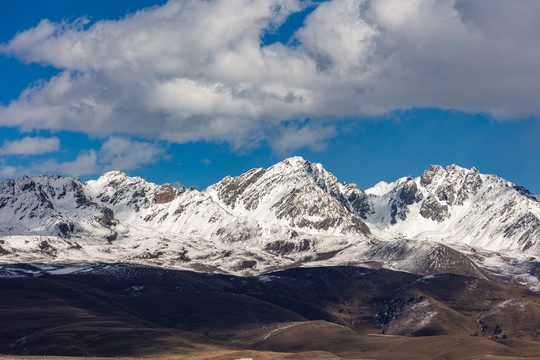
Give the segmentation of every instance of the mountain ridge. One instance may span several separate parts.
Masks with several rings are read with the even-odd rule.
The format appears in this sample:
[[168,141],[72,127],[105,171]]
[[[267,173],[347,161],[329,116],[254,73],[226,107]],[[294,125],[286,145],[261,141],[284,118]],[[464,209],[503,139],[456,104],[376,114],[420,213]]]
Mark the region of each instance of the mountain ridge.
[[[444,167],[432,165],[418,178],[404,177],[391,183],[382,182],[364,191],[354,184],[342,183],[322,166],[294,156],[266,169],[256,168],[236,177],[229,176],[201,191],[183,187],[176,189],[169,184],[160,185],[117,171],[105,173],[97,179],[83,182],[67,177],[39,175],[0,182],[0,261],[5,263],[24,262],[54,262],[123,261],[205,271],[217,271],[241,274],[256,274],[296,266],[342,265],[376,263],[380,266],[426,274],[425,262],[436,254],[443,265],[437,272],[474,273],[475,265],[495,267],[535,260],[540,253],[540,202],[528,190],[494,175],[481,174],[476,168],[467,169],[454,165]],[[400,256],[382,256],[390,249]],[[452,269],[452,260],[461,265]],[[474,267],[466,259],[474,260]]]

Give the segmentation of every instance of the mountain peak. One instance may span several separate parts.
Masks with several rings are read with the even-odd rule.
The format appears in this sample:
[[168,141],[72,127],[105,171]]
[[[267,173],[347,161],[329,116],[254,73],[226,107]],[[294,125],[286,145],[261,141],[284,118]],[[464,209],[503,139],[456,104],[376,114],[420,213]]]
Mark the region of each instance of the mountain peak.
[[439,175],[443,173],[445,170],[442,166],[438,165],[431,165],[428,169],[423,172],[421,176],[420,181],[422,185],[426,186],[432,183],[434,178]]
[[121,171],[116,170],[112,170],[101,175],[98,179],[99,180],[101,179],[105,180],[118,179],[122,179],[131,178],[129,175]]
[[297,171],[303,172],[307,169],[311,167],[312,163],[300,156],[296,156],[287,158],[280,162],[268,168],[269,171],[274,170],[281,172],[299,172]]
[[[265,266],[275,266],[275,261],[281,264],[328,256],[352,259],[344,249],[369,247],[366,241],[381,239],[403,239],[431,241],[474,247],[481,250],[508,251],[537,254],[540,249],[540,206],[537,196],[497,176],[482,174],[474,167],[469,170],[455,165],[446,166],[432,165],[418,178],[404,177],[391,183],[382,182],[365,192],[353,184],[342,183],[319,164],[296,155],[266,169],[256,168],[236,177],[228,176],[203,191],[188,191],[174,188],[170,185],[157,185],[139,177],[131,177],[121,171],[112,171],[85,183],[65,177],[45,175],[2,182],[0,186],[0,236],[24,239],[18,242],[5,241],[1,246],[14,262],[21,253],[29,259],[41,256],[86,260],[90,253],[94,260],[126,258],[134,263],[153,259],[157,262],[168,261],[174,266],[180,261],[195,267],[203,263],[217,264],[227,269],[260,269],[257,264],[266,261]],[[228,252],[242,261],[234,264],[227,260]],[[26,251],[25,239],[33,244],[33,253]],[[37,241],[40,236],[50,242]]]
[[474,167],[469,169],[459,166],[455,164],[452,164],[445,167],[438,165],[431,165],[428,169],[424,171],[420,178],[420,184],[424,186],[428,186],[431,184],[437,184],[441,181],[460,181],[460,179],[466,177],[470,175],[475,176],[480,175],[480,172]]
[[282,163],[293,166],[302,166],[306,164],[310,164],[310,162],[308,160],[301,156],[295,156],[287,158],[280,163]]
[[470,169],[465,168],[455,164],[451,164],[447,166],[446,166],[445,170],[448,172],[461,172],[478,171],[474,167],[469,170]]
[[345,185],[340,183],[335,176],[325,170],[321,164],[312,163],[299,155],[282,161],[266,169],[253,169],[237,177],[226,177],[217,184],[211,186],[205,191],[231,211],[245,216],[246,212],[253,212],[258,221],[262,220],[264,225],[270,219],[284,228],[290,227],[298,231],[317,233],[321,231],[339,234],[369,234],[369,229],[360,219],[361,215],[365,210],[366,204],[361,201],[365,199],[365,195],[353,184]]
[[128,176],[127,174],[119,170],[112,170],[103,174],[102,176],[111,177],[121,176],[123,177]]
[[304,167],[312,165],[315,165],[322,166],[321,164],[312,162],[305,158],[301,156],[295,156],[285,159],[284,161],[288,162],[293,166],[300,167]]

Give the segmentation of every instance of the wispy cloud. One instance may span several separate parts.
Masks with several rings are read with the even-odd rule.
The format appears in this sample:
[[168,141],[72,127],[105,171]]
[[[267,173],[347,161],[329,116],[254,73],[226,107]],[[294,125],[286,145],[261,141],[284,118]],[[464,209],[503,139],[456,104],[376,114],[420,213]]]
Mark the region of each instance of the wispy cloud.
[[0,155],[33,155],[44,154],[58,151],[60,147],[60,140],[56,137],[51,137],[47,138],[41,137],[25,137],[19,140],[6,140],[0,150]]
[[[310,118],[327,125],[300,131],[302,137],[315,139],[328,134],[335,119],[384,114],[399,109],[428,107],[490,113],[501,118],[540,117],[540,90],[535,74],[540,73],[540,23],[535,15],[540,13],[540,2],[533,0],[513,1],[417,0],[333,0],[320,3],[294,35],[293,45],[275,44],[261,45],[261,35],[268,29],[278,27],[289,15],[302,9],[308,2],[292,0],[243,0],[232,2],[224,0],[172,0],[163,6],[144,10],[116,21],[100,21],[85,27],[85,20],[69,23],[53,23],[45,19],[34,28],[22,32],[0,47],[0,53],[16,57],[23,61],[51,65],[63,70],[58,76],[25,90],[17,100],[0,109],[0,125],[29,129],[57,129],[78,131],[96,135],[126,134],[181,143],[200,140],[229,142],[237,147],[262,139],[282,150],[294,147],[294,141],[274,140],[268,135],[280,130],[284,122]],[[298,146],[310,146],[304,140]]]

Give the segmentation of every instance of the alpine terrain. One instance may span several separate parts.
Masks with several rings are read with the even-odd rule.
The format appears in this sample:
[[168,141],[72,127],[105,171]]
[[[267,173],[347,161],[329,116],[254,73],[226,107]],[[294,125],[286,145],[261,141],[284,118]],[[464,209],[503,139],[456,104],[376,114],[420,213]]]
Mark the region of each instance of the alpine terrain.
[[[155,184],[116,171],[107,173],[95,181],[82,182],[68,177],[50,176],[25,177],[0,183],[0,255],[3,263],[39,262],[52,263],[125,262],[235,274],[262,274],[268,271],[300,266],[356,265],[369,264],[421,274],[452,272],[462,274],[481,273],[479,266],[510,273],[522,270],[527,273],[540,254],[540,203],[530,192],[495,175],[483,175],[474,168],[469,170],[453,165],[447,167],[431,166],[418,178],[406,177],[391,183],[382,182],[364,192],[354,184],[341,183],[320,164],[314,164],[300,157],[292,157],[267,169],[253,169],[237,177],[228,177],[202,191]],[[535,283],[535,279],[525,275],[521,280]]]
[[[166,353],[212,352],[224,359],[253,355],[270,358],[356,358],[360,355],[373,358],[462,358],[466,355],[540,356],[540,201],[528,190],[494,175],[486,175],[473,168],[431,166],[418,178],[406,177],[365,190],[340,181],[320,165],[295,156],[266,169],[253,169],[237,177],[229,176],[203,190],[155,184],[114,170],[86,183],[67,177],[38,175],[0,183],[0,282],[2,311],[0,353],[109,356]],[[457,340],[464,345],[459,349],[451,345]]]

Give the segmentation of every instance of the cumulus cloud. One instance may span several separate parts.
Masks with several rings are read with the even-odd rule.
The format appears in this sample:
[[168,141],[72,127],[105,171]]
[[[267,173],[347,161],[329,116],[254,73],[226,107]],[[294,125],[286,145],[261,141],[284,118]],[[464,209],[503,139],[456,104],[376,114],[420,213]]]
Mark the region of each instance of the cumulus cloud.
[[[163,6],[150,8],[114,21],[99,21],[89,26],[84,18],[73,23],[53,23],[45,19],[34,28],[22,32],[0,47],[0,53],[16,57],[22,61],[50,65],[63,70],[58,76],[26,89],[19,98],[0,109],[0,125],[30,129],[57,129],[79,131],[95,135],[127,134],[179,143],[202,140],[228,142],[237,147],[263,140],[283,149],[289,148],[286,142],[269,139],[267,134],[285,131],[283,124],[309,118],[324,124],[337,119],[385,114],[398,109],[428,107],[490,113],[500,118],[540,117],[540,89],[535,75],[540,72],[540,43],[536,40],[540,25],[534,15],[540,13],[540,2],[533,0],[514,2],[503,0],[333,0],[320,3],[306,18],[289,43],[261,44],[261,35],[278,27],[288,16],[305,8],[310,3],[296,0],[241,0],[233,2],[222,0],[172,0]],[[333,135],[332,124],[300,131],[307,138],[321,139]]]
[[158,161],[160,157],[164,152],[164,149],[150,142],[139,141],[135,141],[124,137],[112,136],[103,143],[99,152],[99,159],[105,170],[123,170],[134,169],[144,164],[148,164]]
[[271,138],[270,143],[273,149],[278,152],[284,154],[288,154],[296,149],[306,147],[314,151],[324,151],[327,145],[326,140],[336,135],[336,130],[332,127],[311,126],[307,124],[303,126],[291,125],[282,129]]
[[43,137],[25,137],[19,140],[6,140],[0,150],[0,155],[31,155],[44,154],[56,151],[58,151],[60,147],[60,140],[56,137],[45,138]]
[[3,163],[1,167],[0,165],[0,178],[10,178],[14,177],[17,173],[17,171],[16,167],[12,166],[4,166]]
[[26,169],[26,172],[35,173],[49,173],[72,176],[73,177],[78,177],[91,174],[99,173],[101,169],[97,162],[97,155],[95,150],[84,150],[79,154],[75,160],[71,161],[59,162],[55,159],[51,159],[44,162],[34,164],[30,169]]
[[[42,174],[44,173],[65,175],[75,177],[79,177],[87,175],[101,174],[107,171],[114,170],[119,170],[123,171],[135,169],[143,165],[159,161],[165,152],[165,148],[150,142],[140,141],[118,136],[111,136],[101,145],[100,149],[86,149],[81,151],[74,160],[68,161],[60,161],[57,159],[51,159],[39,162],[34,162],[27,167],[21,166],[17,167],[11,166],[4,166],[0,167],[0,178],[17,177],[24,175]],[[4,165],[3,161],[0,165]]]

